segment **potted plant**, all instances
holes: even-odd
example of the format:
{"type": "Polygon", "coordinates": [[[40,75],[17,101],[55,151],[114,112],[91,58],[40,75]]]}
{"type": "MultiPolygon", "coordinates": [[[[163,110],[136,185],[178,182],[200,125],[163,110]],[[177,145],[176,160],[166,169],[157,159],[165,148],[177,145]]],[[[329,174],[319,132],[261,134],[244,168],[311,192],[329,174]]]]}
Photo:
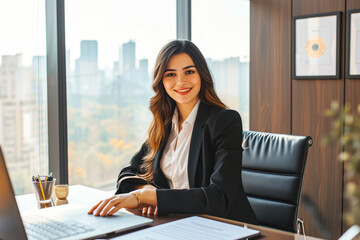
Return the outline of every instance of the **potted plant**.
{"type": "Polygon", "coordinates": [[[348,226],[356,225],[360,225],[360,190],[359,186],[360,182],[360,104],[355,111],[352,112],[348,104],[341,108],[338,102],[331,102],[331,109],[326,110],[326,116],[334,118],[330,135],[324,138],[323,143],[328,146],[331,142],[339,140],[340,153],[338,159],[344,162],[344,193],[348,206],[347,210],[344,214],[344,220],[348,226]]]}

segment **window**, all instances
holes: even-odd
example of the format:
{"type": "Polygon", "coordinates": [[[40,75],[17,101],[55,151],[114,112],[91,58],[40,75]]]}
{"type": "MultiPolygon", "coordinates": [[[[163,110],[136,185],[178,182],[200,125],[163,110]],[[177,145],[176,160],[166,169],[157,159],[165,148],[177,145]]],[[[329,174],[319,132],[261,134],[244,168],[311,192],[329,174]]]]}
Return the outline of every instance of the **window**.
{"type": "Polygon", "coordinates": [[[207,61],[213,76],[216,90],[219,96],[227,106],[239,112],[242,118],[244,130],[249,130],[249,42],[250,28],[250,1],[246,0],[241,1],[237,0],[225,0],[220,2],[216,0],[192,0],[192,41],[199,47],[207,61]]]}
{"type": "MultiPolygon", "coordinates": [[[[106,190],[114,188],[116,177],[120,169],[126,165],[145,139],[147,130],[152,117],[148,109],[149,99],[153,94],[151,87],[153,67],[157,53],[164,44],[176,38],[177,0],[134,0],[130,1],[108,0],[65,0],[67,95],[69,184],[82,184],[106,190]]],[[[48,174],[48,144],[46,63],[45,0],[16,0],[0,4],[0,144],[4,152],[16,195],[32,192],[30,181],[32,175],[48,174]]],[[[249,129],[249,1],[225,0],[220,3],[214,0],[192,0],[192,41],[200,48],[207,60],[214,78],[215,86],[220,97],[230,107],[240,112],[245,129],[249,129]]]]}
{"type": "Polygon", "coordinates": [[[0,5],[0,126],[0,141],[14,189],[16,194],[32,193],[31,182],[31,175],[48,174],[47,132],[46,57],[45,12],[45,0],[16,0],[12,1],[3,1],[0,5]]]}
{"type": "Polygon", "coordinates": [[[154,1],[144,0],[121,1],[115,0],[96,1],[82,0],[66,0],[65,5],[65,14],[67,61],[67,87],[69,184],[82,184],[102,189],[114,189],[116,177],[121,169],[128,164],[131,158],[138,150],[146,138],[146,133],[152,117],[148,109],[149,99],[153,94],[151,87],[152,72],[156,56],[161,47],[168,41],[176,38],[176,0],[158,0],[154,1]]]}

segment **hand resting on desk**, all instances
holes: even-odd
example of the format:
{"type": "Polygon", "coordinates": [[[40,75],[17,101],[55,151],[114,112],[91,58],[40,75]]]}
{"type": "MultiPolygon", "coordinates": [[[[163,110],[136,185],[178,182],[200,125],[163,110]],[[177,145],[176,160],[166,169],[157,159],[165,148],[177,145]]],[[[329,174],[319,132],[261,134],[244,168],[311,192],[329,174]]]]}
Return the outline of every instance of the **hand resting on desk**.
{"type": "MultiPolygon", "coordinates": [[[[141,206],[143,207],[139,207],[139,211],[143,212],[142,213],[142,214],[153,215],[151,214],[157,215],[158,213],[158,211],[157,206],[141,206]]],[[[156,190],[156,189],[153,185],[149,184],[145,185],[142,185],[137,188],[138,189],[152,189],[156,190]]]]}
{"type": "Polygon", "coordinates": [[[115,195],[101,201],[95,205],[89,210],[88,214],[92,214],[95,216],[110,216],[112,215],[122,208],[137,208],[145,214],[157,214],[157,207],[156,188],[150,185],[145,185],[138,188],[140,189],[128,193],[115,195]]]}

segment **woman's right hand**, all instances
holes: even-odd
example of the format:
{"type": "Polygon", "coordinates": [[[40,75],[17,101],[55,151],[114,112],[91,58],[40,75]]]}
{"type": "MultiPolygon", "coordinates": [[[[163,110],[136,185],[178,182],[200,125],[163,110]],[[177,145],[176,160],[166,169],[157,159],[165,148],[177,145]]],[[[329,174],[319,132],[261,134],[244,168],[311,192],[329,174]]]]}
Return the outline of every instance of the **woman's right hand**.
{"type": "Polygon", "coordinates": [[[103,217],[112,215],[122,208],[138,208],[139,206],[138,197],[134,194],[136,193],[124,193],[126,194],[121,194],[115,195],[101,201],[92,207],[88,212],[88,214],[92,214],[95,216],[99,216],[103,217]]]}

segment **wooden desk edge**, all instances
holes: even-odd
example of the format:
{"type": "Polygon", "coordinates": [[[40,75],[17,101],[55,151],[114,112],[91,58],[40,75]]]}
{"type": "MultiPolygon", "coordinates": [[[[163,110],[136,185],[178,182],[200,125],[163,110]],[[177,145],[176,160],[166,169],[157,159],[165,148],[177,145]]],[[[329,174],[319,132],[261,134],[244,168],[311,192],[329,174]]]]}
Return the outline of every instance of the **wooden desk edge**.
{"type": "MultiPolygon", "coordinates": [[[[248,227],[252,229],[259,230],[260,232],[260,236],[255,237],[251,239],[263,239],[261,238],[270,239],[275,239],[280,240],[285,239],[290,240],[288,239],[301,240],[319,240],[319,238],[311,237],[289,232],[262,226],[254,225],[233,220],[223,218],[205,214],[200,214],[198,216],[207,218],[235,225],[242,226],[246,225],[248,227]]],[[[150,218],[154,221],[151,225],[141,228],[143,229],[149,227],[157,226],[162,224],[192,216],[195,214],[172,214],[168,216],[157,216],[149,215],[151,216],[144,215],[136,209],[126,209],[125,211],[129,213],[150,218]]],[[[125,233],[133,232],[137,230],[132,230],[125,233]]]]}

